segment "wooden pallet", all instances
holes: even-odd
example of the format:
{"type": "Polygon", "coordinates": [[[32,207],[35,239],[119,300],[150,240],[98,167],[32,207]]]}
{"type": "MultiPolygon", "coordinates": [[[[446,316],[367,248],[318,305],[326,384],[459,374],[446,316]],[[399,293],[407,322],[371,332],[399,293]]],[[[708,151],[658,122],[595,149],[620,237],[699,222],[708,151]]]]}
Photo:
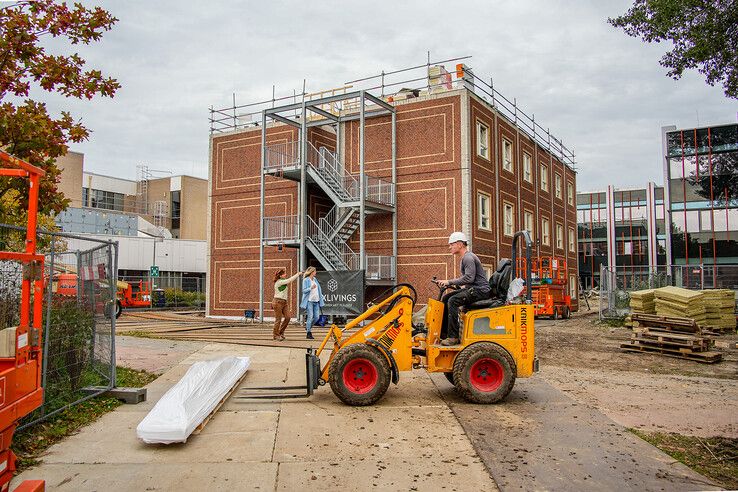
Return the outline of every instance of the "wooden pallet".
{"type": "Polygon", "coordinates": [[[620,345],[621,350],[632,352],[637,352],[656,353],[665,356],[686,359],[706,363],[715,363],[722,361],[722,353],[713,351],[693,351],[687,348],[671,348],[647,345],[644,345],[634,341],[631,341],[620,345]]]}
{"type": "Polygon", "coordinates": [[[649,344],[668,345],[691,348],[698,350],[707,350],[713,342],[712,338],[706,337],[674,332],[659,330],[651,328],[635,328],[631,340],[649,344]]]}
{"type": "Polygon", "coordinates": [[[248,370],[244,372],[244,373],[228,391],[212,411],[193,431],[190,435],[195,435],[199,434],[202,430],[217,412],[226,401],[228,400],[238,387],[248,372],[248,370]]]}
{"type": "Polygon", "coordinates": [[[700,329],[699,325],[691,318],[661,316],[648,314],[633,313],[630,319],[639,326],[648,327],[656,327],[664,330],[694,333],[698,332],[700,329]]]}

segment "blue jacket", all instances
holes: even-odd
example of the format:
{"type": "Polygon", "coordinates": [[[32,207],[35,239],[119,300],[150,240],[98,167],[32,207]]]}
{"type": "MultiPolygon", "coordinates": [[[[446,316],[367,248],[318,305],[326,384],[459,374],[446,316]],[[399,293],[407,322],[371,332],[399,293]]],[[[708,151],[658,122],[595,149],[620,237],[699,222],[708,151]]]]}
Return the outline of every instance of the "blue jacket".
{"type": "MultiPolygon", "coordinates": [[[[302,285],[302,297],[300,305],[300,308],[305,309],[307,308],[308,299],[310,292],[311,282],[309,277],[304,277],[302,285]]],[[[321,286],[316,277],[314,279],[317,285],[318,294],[319,298],[319,306],[323,307],[325,303],[324,303],[321,286]]]]}

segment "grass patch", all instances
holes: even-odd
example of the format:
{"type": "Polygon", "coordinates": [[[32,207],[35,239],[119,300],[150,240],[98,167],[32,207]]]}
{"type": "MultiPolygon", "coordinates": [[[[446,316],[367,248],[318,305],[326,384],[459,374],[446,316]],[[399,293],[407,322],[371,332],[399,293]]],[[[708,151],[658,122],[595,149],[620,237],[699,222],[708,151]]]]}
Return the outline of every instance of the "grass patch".
{"type": "Polygon", "coordinates": [[[636,435],[687,466],[729,490],[738,490],[738,439],[720,437],[702,438],[671,433],[647,432],[632,429],[628,429],[636,435]]]}
{"type": "Polygon", "coordinates": [[[151,333],[151,332],[139,330],[124,331],[120,331],[116,330],[116,335],[127,336],[142,338],[157,339],[162,338],[159,336],[151,333]]]}
{"type": "Polygon", "coordinates": [[[615,318],[605,318],[601,320],[596,320],[594,323],[601,326],[616,327],[621,327],[625,326],[625,317],[619,317],[615,318]]]}
{"type": "MultiPolygon", "coordinates": [[[[11,447],[17,458],[17,473],[38,464],[40,454],[52,445],[75,432],[79,429],[95,421],[103,415],[113,410],[123,403],[115,398],[103,396],[98,396],[70,408],[46,420],[14,434],[11,447]]],[[[156,379],[157,375],[144,371],[140,371],[117,366],[116,373],[117,386],[124,387],[142,387],[156,379]]]]}

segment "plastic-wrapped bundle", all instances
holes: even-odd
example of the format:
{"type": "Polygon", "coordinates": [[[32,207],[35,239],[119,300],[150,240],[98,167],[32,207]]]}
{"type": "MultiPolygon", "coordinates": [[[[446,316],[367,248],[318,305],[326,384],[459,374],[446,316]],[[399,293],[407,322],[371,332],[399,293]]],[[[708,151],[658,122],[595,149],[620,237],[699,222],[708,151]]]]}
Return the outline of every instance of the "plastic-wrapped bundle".
{"type": "Polygon", "coordinates": [[[194,430],[215,408],[242,377],[250,365],[250,357],[231,357],[214,360],[196,362],[176,384],[166,392],[137,427],[137,437],[148,443],[167,443],[186,442],[188,437],[194,430]]]}

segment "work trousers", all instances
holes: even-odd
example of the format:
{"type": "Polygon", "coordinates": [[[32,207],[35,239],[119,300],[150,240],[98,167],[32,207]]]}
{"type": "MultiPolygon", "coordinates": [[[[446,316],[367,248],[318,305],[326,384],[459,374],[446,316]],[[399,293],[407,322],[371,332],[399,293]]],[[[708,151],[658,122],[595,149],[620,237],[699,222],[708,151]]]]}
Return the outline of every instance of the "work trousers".
{"type": "Polygon", "coordinates": [[[445,311],[446,315],[443,320],[441,331],[441,338],[460,338],[459,314],[459,310],[462,306],[466,306],[475,302],[489,297],[489,292],[480,293],[476,288],[465,288],[445,294],[442,299],[445,306],[445,311]]]}
{"type": "Polygon", "coordinates": [[[273,330],[273,337],[276,338],[283,335],[291,318],[288,306],[287,300],[276,298],[273,301],[273,307],[275,318],[273,330]]]}

